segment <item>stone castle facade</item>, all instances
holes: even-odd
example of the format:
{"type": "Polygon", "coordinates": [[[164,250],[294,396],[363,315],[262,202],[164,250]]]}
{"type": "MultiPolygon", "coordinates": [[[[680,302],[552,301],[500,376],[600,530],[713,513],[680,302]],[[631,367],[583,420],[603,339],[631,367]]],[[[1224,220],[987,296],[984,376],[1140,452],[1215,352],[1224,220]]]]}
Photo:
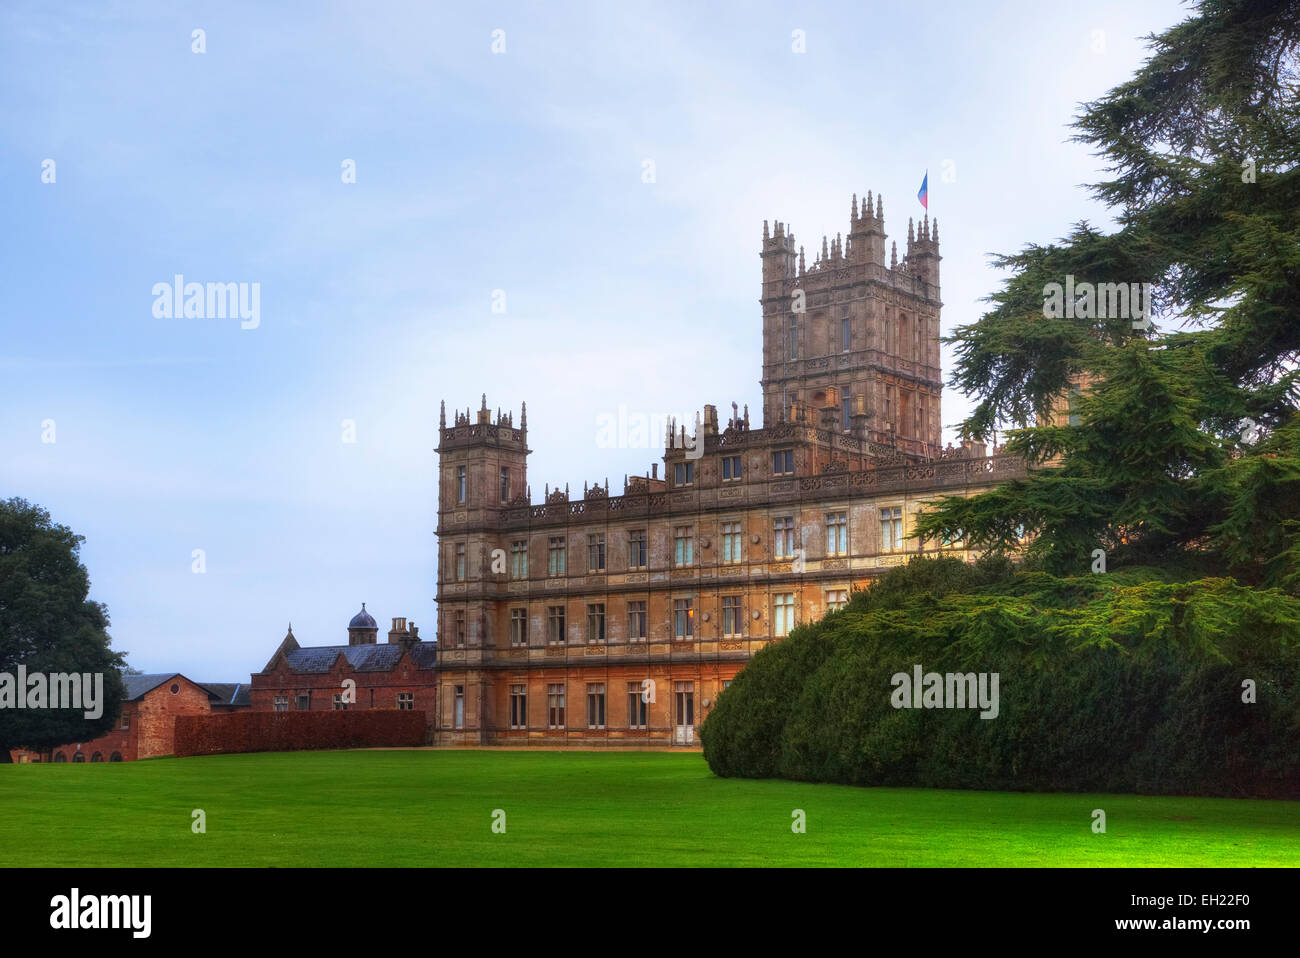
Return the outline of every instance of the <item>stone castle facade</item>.
{"type": "Polygon", "coordinates": [[[900,263],[895,243],[887,266],[882,202],[869,194],[861,206],[853,199],[848,236],[825,240],[811,269],[784,223],[764,227],[762,246],[763,424],[759,429],[734,405],[725,426],[709,405],[691,437],[682,424],[669,425],[662,473],[625,479],[621,496],[598,484],[577,497],[549,488],[541,503],[529,499],[527,412],[491,415],[484,395],[479,409],[441,415],[438,451],[438,621],[436,742],[469,744],[694,745],[699,724],[755,651],[847,602],[850,593],[916,553],[970,556],[960,543],[909,540],[916,513],[942,494],[973,494],[1022,471],[1023,464],[971,444],[941,449],[940,300],[938,224],[909,222],[906,254],[900,263]]]}

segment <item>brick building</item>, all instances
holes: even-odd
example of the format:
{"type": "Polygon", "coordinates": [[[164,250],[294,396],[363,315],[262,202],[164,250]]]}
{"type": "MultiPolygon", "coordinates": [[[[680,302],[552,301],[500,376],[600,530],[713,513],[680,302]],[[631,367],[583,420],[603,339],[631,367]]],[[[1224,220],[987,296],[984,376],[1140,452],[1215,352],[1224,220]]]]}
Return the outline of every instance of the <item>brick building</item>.
{"type": "Polygon", "coordinates": [[[127,694],[115,728],[88,742],[73,743],[42,751],[16,750],[11,753],[14,762],[102,762],[130,761],[172,754],[174,721],[177,715],[203,715],[249,707],[248,685],[244,683],[197,683],[178,673],[129,674],[122,676],[127,694]]]}
{"type": "Polygon", "coordinates": [[[597,483],[576,499],[558,489],[531,503],[527,478],[527,417],[481,409],[440,416],[439,446],[437,741],[451,743],[614,745],[689,745],[714,702],[755,650],[846,602],[851,591],[918,552],[972,557],[960,543],[907,540],[918,511],[941,495],[972,494],[1023,471],[1023,464],[971,443],[959,449],[940,448],[940,300],[938,223],[909,224],[906,256],[886,264],[882,204],[869,196],[860,209],[854,197],[847,239],[826,240],[811,269],[782,222],[764,230],[762,248],[763,428],[751,428],[747,407],[720,427],[716,407],[708,406],[691,437],[683,424],[670,423],[660,478],[657,464],[643,477],[625,478],[622,496],[597,483]]]}
{"type": "Polygon", "coordinates": [[[420,640],[417,626],[403,618],[394,618],[385,645],[377,642],[378,624],[363,606],[348,624],[348,644],[301,648],[290,629],[262,672],[251,675],[250,699],[253,709],[271,711],[352,709],[412,709],[426,712],[431,729],[436,715],[435,643],[420,640]]]}

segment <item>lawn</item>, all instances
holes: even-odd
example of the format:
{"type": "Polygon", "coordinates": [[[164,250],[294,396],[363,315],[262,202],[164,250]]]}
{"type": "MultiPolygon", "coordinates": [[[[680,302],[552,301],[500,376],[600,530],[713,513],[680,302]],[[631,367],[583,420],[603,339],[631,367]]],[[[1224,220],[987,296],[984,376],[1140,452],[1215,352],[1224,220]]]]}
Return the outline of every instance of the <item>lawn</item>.
{"type": "Polygon", "coordinates": [[[413,750],[251,754],[111,764],[16,765],[0,767],[0,866],[369,866],[575,865],[1114,866],[1300,866],[1300,803],[1278,801],[861,788],[788,782],[717,779],[698,754],[413,750]],[[1092,810],[1106,811],[1107,833],[1092,833],[1092,810]],[[206,813],[206,834],[190,830],[195,808],[206,813]],[[806,812],[806,834],[792,833],[792,812],[806,812]],[[505,834],[492,832],[493,812],[505,811],[505,834]]]}

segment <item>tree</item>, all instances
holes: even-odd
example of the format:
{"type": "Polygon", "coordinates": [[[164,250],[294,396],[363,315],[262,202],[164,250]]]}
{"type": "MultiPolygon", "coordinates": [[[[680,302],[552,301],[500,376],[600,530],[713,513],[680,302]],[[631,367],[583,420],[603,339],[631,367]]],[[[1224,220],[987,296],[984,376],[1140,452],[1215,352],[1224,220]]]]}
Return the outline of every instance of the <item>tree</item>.
{"type": "Polygon", "coordinates": [[[82,709],[0,707],[0,762],[10,762],[10,748],[46,749],[65,743],[87,741],[113,728],[126,694],[119,674],[125,665],[122,655],[111,650],[106,606],[88,599],[90,577],[78,557],[83,538],[65,526],[53,523],[47,511],[18,497],[0,502],[0,672],[16,678],[21,665],[28,675],[56,673],[103,674],[103,712],[97,719],[87,719],[82,709]]]}
{"type": "Polygon", "coordinates": [[[958,362],[949,384],[979,398],[962,434],[977,439],[1012,425],[1010,449],[1029,457],[1029,477],[964,502],[950,497],[918,523],[917,534],[928,538],[963,530],[974,548],[1008,549],[1022,530],[1049,565],[1077,571],[1096,547],[1141,561],[1207,563],[1259,584],[1296,586],[1300,539],[1300,443],[1295,432],[1300,326],[1300,3],[1203,0],[1190,18],[1150,40],[1152,55],[1132,79],[1081,110],[1074,136],[1105,157],[1111,178],[1092,189],[1115,212],[1118,229],[1108,235],[1083,222],[1058,243],[995,258],[995,264],[1013,271],[981,320],[954,330],[958,362]],[[1046,308],[1047,289],[1069,276],[1079,283],[1149,284],[1152,327],[1130,314],[1065,318],[1046,308]],[[1045,424],[1055,402],[1079,381],[1093,384],[1079,403],[1078,425],[1045,424]]]}

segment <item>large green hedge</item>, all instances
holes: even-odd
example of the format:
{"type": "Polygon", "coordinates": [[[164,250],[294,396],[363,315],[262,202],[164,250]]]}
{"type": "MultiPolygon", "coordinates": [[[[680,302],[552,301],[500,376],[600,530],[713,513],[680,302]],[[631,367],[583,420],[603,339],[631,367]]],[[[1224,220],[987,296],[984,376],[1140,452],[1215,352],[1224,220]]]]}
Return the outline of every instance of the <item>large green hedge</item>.
{"type": "Polygon", "coordinates": [[[916,559],[853,598],[846,609],[803,627],[757,654],[718,701],[701,729],[705,757],[717,775],[786,778],[870,785],[1027,790],[1095,791],[1300,798],[1300,600],[1213,577],[1184,582],[1154,570],[1068,578],[1015,570],[1005,564],[916,559]],[[919,665],[927,672],[999,673],[999,714],[982,720],[977,709],[894,709],[892,676],[919,665]],[[1244,680],[1254,681],[1255,703],[1243,702],[1244,680]]]}

